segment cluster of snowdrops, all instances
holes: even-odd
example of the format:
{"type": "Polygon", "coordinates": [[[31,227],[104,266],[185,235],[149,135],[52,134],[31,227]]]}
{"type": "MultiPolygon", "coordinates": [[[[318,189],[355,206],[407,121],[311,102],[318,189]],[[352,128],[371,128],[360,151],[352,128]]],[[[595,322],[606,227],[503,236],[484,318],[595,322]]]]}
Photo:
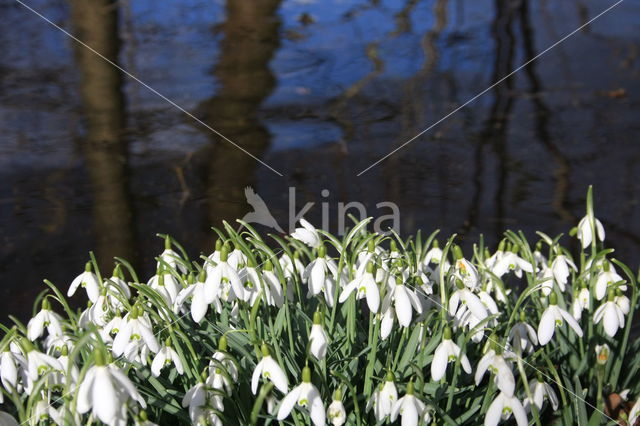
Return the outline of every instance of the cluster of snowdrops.
{"type": "Polygon", "coordinates": [[[574,256],[556,239],[538,232],[539,239],[532,246],[522,234],[508,231],[494,251],[479,241],[465,254],[454,236],[439,242],[436,233],[404,239],[395,234],[381,235],[367,231],[368,220],[359,221],[340,239],[303,221],[291,236],[264,238],[247,223],[216,230],[218,239],[214,253],[191,260],[179,244],[167,236],[154,276],[142,281],[126,260],[117,258],[112,275],[101,274],[93,257],[68,288],[67,297],[84,290],[89,300],[86,309],[72,310],[64,296],[51,282],[35,303],[34,315],[25,326],[15,318],[0,342],[1,425],[48,424],[166,425],[177,424],[218,425],[279,423],[300,425],[385,424],[497,424],[512,418],[518,424],[597,424],[625,420],[632,425],[638,417],[639,403],[613,417],[606,407],[606,395],[618,392],[631,406],[640,393],[638,342],[630,340],[631,320],[637,304],[636,275],[604,248],[605,230],[594,216],[589,192],[586,215],[565,239],[577,242],[574,256]]]}

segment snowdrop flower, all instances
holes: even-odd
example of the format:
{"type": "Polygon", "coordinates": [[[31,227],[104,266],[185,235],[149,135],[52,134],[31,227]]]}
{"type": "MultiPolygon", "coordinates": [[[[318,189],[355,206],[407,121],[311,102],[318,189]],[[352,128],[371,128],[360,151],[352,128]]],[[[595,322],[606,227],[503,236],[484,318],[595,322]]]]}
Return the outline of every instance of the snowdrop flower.
{"type": "Polygon", "coordinates": [[[451,340],[451,328],[445,327],[443,334],[443,339],[442,341],[435,350],[431,366],[431,375],[433,381],[439,381],[446,373],[447,364],[456,360],[459,356],[462,369],[468,374],[470,374],[472,370],[467,356],[461,353],[460,347],[451,340]]]}
{"type": "Polygon", "coordinates": [[[539,272],[537,275],[537,279],[540,283],[540,287],[542,292],[544,296],[549,296],[553,290],[554,277],[552,269],[545,265],[547,264],[542,264],[539,272]]]}
{"type": "Polygon", "coordinates": [[[493,345],[496,346],[496,350],[490,349],[480,360],[478,364],[475,376],[475,381],[476,385],[479,385],[488,368],[495,376],[495,381],[499,390],[508,396],[513,396],[515,388],[515,380],[511,368],[503,356],[500,349],[497,345],[493,345]]]}
{"type": "Polygon", "coordinates": [[[156,353],[160,350],[159,345],[153,333],[151,322],[140,306],[134,305],[129,313],[123,318],[118,332],[114,340],[112,350],[115,356],[119,356],[123,354],[128,345],[132,342],[139,343],[148,348],[151,352],[156,353]]]}
{"type": "Polygon", "coordinates": [[[173,363],[175,366],[177,372],[181,375],[185,372],[180,358],[176,352],[171,346],[171,341],[169,337],[165,343],[165,344],[157,353],[152,363],[151,368],[152,374],[156,377],[160,376],[161,371],[164,367],[173,363]]]}
{"type": "Polygon", "coordinates": [[[159,294],[169,307],[173,307],[176,303],[179,294],[182,289],[182,287],[173,275],[164,270],[164,268],[160,267],[155,275],[149,280],[148,285],[159,294]]]}
{"type": "Polygon", "coordinates": [[[42,309],[28,322],[27,329],[27,336],[29,340],[33,341],[42,336],[45,328],[46,328],[49,335],[56,336],[60,336],[63,334],[62,329],[62,325],[63,319],[56,313],[51,310],[49,301],[46,297],[42,303],[42,309]]]}
{"type": "Polygon", "coordinates": [[[470,289],[474,289],[478,286],[479,282],[479,275],[477,270],[474,265],[469,262],[468,260],[464,259],[461,248],[459,246],[455,246],[453,251],[456,258],[454,266],[454,275],[457,279],[461,280],[466,287],[470,289]]]}
{"type": "Polygon", "coordinates": [[[251,389],[253,394],[256,394],[260,377],[270,380],[277,389],[284,393],[288,393],[288,381],[286,375],[276,361],[271,357],[269,349],[267,345],[263,343],[261,349],[263,358],[256,366],[253,372],[251,382],[251,389]]]}
{"type": "Polygon", "coordinates": [[[55,358],[39,351],[27,340],[22,340],[22,346],[24,347],[25,355],[24,363],[21,367],[23,378],[23,380],[26,379],[25,388],[25,392],[30,395],[33,388],[33,383],[42,375],[51,370],[62,372],[63,368],[59,361],[55,358]]]}
{"type": "MultiPolygon", "coordinates": [[[[587,248],[592,243],[593,237],[590,220],[588,215],[581,219],[577,227],[577,238],[581,241],[583,249],[587,248]]],[[[605,232],[604,228],[602,224],[598,219],[594,217],[593,219],[595,223],[596,236],[596,240],[603,242],[605,239],[605,232]]]]}
{"type": "Polygon", "coordinates": [[[229,255],[229,246],[224,244],[220,252],[220,260],[215,266],[211,268],[207,275],[206,282],[208,290],[208,299],[213,300],[217,295],[221,295],[224,300],[231,301],[235,298],[246,301],[249,295],[245,295],[245,291],[237,271],[228,263],[229,255]]]}
{"type": "Polygon", "coordinates": [[[555,292],[552,292],[549,297],[549,305],[542,314],[538,329],[538,338],[540,345],[547,345],[555,333],[555,328],[562,325],[564,319],[579,337],[582,337],[583,333],[579,325],[573,317],[567,312],[557,306],[557,296],[555,292]]]}
{"type": "Polygon", "coordinates": [[[227,355],[227,344],[228,346],[227,337],[223,334],[220,338],[218,346],[218,350],[213,354],[212,359],[209,364],[209,374],[211,375],[214,368],[221,366],[224,368],[228,376],[232,381],[236,382],[238,379],[238,370],[236,365],[232,358],[227,355]]]}
{"type": "Polygon", "coordinates": [[[395,403],[392,409],[390,418],[392,422],[396,420],[399,414],[402,417],[401,426],[417,426],[421,416],[425,410],[425,404],[414,396],[414,387],[413,382],[410,381],[407,386],[406,394],[395,403]]]}
{"type": "Polygon", "coordinates": [[[589,309],[590,297],[589,289],[584,285],[578,292],[575,296],[572,305],[572,315],[577,321],[581,319],[582,315],[582,310],[589,309]]]}
{"type": "Polygon", "coordinates": [[[356,298],[361,299],[366,298],[370,310],[374,313],[378,312],[380,301],[380,296],[378,287],[373,276],[373,264],[369,263],[367,266],[366,272],[360,277],[356,278],[347,285],[342,291],[339,298],[339,303],[344,303],[353,291],[356,291],[356,298]]]}
{"type": "Polygon", "coordinates": [[[608,261],[603,262],[603,269],[598,275],[595,286],[595,295],[597,300],[602,300],[606,296],[608,288],[612,288],[615,283],[621,282],[624,283],[618,287],[623,291],[627,289],[626,285],[624,285],[625,280],[619,275],[608,261]]]}
{"type": "Polygon", "coordinates": [[[532,401],[530,401],[528,397],[524,399],[524,407],[528,412],[530,409],[531,402],[541,411],[543,404],[545,400],[549,401],[554,411],[558,410],[559,404],[558,398],[552,387],[548,384],[537,379],[533,379],[529,384],[532,401]]]}
{"type": "MultiPolygon", "coordinates": [[[[53,407],[48,399],[40,399],[35,405],[33,409],[33,413],[31,416],[31,420],[37,420],[39,424],[63,424],[61,412],[53,407]]],[[[5,426],[1,418],[0,419],[0,425],[5,426]]]]}
{"type": "MultiPolygon", "coordinates": [[[[263,270],[262,275],[264,284],[262,289],[264,290],[266,301],[269,305],[280,308],[284,303],[284,293],[280,281],[273,270],[273,266],[270,260],[267,260],[263,265],[263,270]]],[[[292,290],[292,286],[287,288],[292,290]]]]}
{"type": "Polygon", "coordinates": [[[485,416],[484,426],[494,426],[498,424],[501,419],[506,420],[510,418],[513,413],[514,416],[518,426],[527,426],[528,424],[527,416],[524,408],[521,402],[514,396],[507,396],[504,392],[500,392],[498,396],[494,400],[489,407],[485,416]]]}
{"type": "Polygon", "coordinates": [[[108,280],[104,280],[103,287],[107,289],[107,295],[108,295],[110,304],[117,309],[123,308],[123,304],[121,300],[123,298],[127,300],[131,298],[131,291],[128,284],[124,279],[124,275],[122,272],[121,266],[119,263],[114,269],[112,276],[108,280]]]}
{"type": "Polygon", "coordinates": [[[414,291],[408,288],[404,285],[402,277],[398,277],[396,284],[391,284],[383,303],[382,311],[386,312],[392,304],[400,326],[404,327],[408,327],[411,322],[414,309],[418,314],[422,314],[422,307],[420,301],[414,291]]]}
{"type": "Polygon", "coordinates": [[[85,288],[88,297],[90,301],[95,302],[100,294],[100,284],[96,275],[91,271],[92,267],[91,262],[87,262],[85,266],[85,271],[81,274],[76,277],[72,282],[68,290],[67,295],[69,297],[73,296],[79,286],[85,288]]]}
{"type": "Polygon", "coordinates": [[[315,358],[319,360],[323,359],[326,355],[328,342],[328,337],[322,326],[322,316],[320,312],[316,311],[313,317],[313,324],[309,335],[310,347],[310,352],[315,358]]]}
{"type": "Polygon", "coordinates": [[[394,404],[397,402],[398,398],[397,390],[394,381],[394,374],[389,370],[386,375],[384,384],[381,384],[379,388],[374,391],[369,401],[367,402],[366,411],[373,409],[375,418],[378,422],[383,421],[386,417],[391,415],[394,404]]]}
{"type": "Polygon", "coordinates": [[[214,288],[207,284],[208,278],[204,280],[203,273],[201,273],[196,283],[193,274],[189,275],[187,280],[188,286],[182,290],[181,290],[176,299],[176,307],[182,306],[187,299],[191,297],[190,311],[192,319],[199,324],[207,313],[210,304],[213,303],[221,309],[221,305],[214,288]]]}
{"type": "Polygon", "coordinates": [[[492,269],[492,272],[499,277],[502,277],[506,272],[513,271],[518,278],[522,278],[522,272],[533,273],[533,267],[531,263],[518,256],[515,252],[507,251],[500,258],[492,269]]]}
{"type": "Polygon", "coordinates": [[[290,279],[297,275],[302,281],[305,269],[305,266],[299,258],[299,252],[295,252],[292,259],[288,254],[284,254],[279,258],[279,262],[283,271],[285,278],[290,279]]]}
{"type": "Polygon", "coordinates": [[[321,245],[321,240],[320,236],[315,227],[308,222],[303,218],[301,218],[300,221],[302,228],[296,228],[294,232],[291,235],[291,237],[302,242],[312,248],[317,248],[321,245]]]}
{"type": "Polygon", "coordinates": [[[187,274],[187,269],[184,262],[181,258],[171,247],[171,241],[169,237],[165,237],[165,246],[164,250],[159,257],[157,264],[157,269],[166,264],[172,269],[176,270],[183,274],[187,274]]]}
{"type": "Polygon", "coordinates": [[[0,356],[0,381],[7,392],[13,392],[13,390],[17,388],[18,380],[18,366],[26,362],[19,358],[17,354],[7,350],[2,352],[0,356]]]}
{"type": "Polygon", "coordinates": [[[619,288],[617,289],[616,290],[616,294],[614,300],[614,301],[625,315],[629,314],[630,308],[630,302],[629,298],[625,296],[619,288]]]}
{"type": "Polygon", "coordinates": [[[338,388],[334,393],[333,400],[327,409],[327,416],[330,423],[334,426],[339,426],[343,425],[346,421],[346,412],[343,404],[341,400],[342,398],[342,392],[338,388]]]}
{"type": "Polygon", "coordinates": [[[515,349],[517,353],[521,353],[525,352],[530,353],[534,351],[534,346],[538,344],[538,341],[536,331],[532,326],[526,323],[525,312],[521,310],[520,318],[520,322],[516,323],[511,329],[509,333],[508,340],[515,349]]]}
{"type": "Polygon", "coordinates": [[[623,328],[625,323],[625,318],[622,309],[614,302],[615,294],[613,290],[610,290],[607,302],[603,303],[595,312],[594,317],[594,323],[597,324],[602,321],[605,331],[610,337],[614,337],[618,329],[619,328],[623,328]]]}
{"type": "MultiPolygon", "coordinates": [[[[425,267],[432,263],[435,264],[440,264],[442,257],[443,253],[439,246],[438,240],[434,239],[432,247],[426,253],[422,263],[425,267]]],[[[446,258],[444,263],[447,263],[446,258]]]]}
{"type": "Polygon", "coordinates": [[[303,280],[307,282],[308,288],[307,297],[315,296],[323,292],[328,305],[332,308],[335,288],[335,280],[338,275],[337,266],[334,261],[326,256],[326,249],[323,245],[318,248],[318,253],[317,258],[308,264],[303,273],[303,280]]]}
{"type": "Polygon", "coordinates": [[[486,308],[479,298],[470,290],[463,285],[462,281],[458,279],[456,282],[457,289],[450,297],[448,306],[450,315],[455,316],[458,310],[464,306],[480,321],[486,318],[488,315],[486,308]]]}
{"type": "Polygon", "coordinates": [[[551,267],[552,272],[555,282],[564,293],[567,281],[570,274],[570,268],[577,272],[578,270],[573,261],[563,254],[558,254],[553,261],[551,267]]]}
{"type": "Polygon", "coordinates": [[[129,398],[139,403],[142,408],[146,408],[146,403],[127,376],[114,364],[107,365],[103,353],[99,350],[95,350],[93,354],[94,364],[87,372],[79,388],[77,398],[77,409],[79,413],[83,414],[91,410],[93,415],[108,425],[122,424],[122,409],[129,398]]]}
{"type": "Polygon", "coordinates": [[[290,391],[282,400],[277,415],[277,419],[281,421],[288,417],[295,405],[308,408],[311,419],[315,426],[321,426],[325,424],[326,416],[324,407],[318,390],[311,382],[311,372],[308,366],[305,366],[302,371],[302,383],[290,391]]]}
{"type": "Polygon", "coordinates": [[[210,391],[203,382],[199,382],[187,391],[182,401],[182,406],[188,408],[190,418],[193,424],[199,426],[223,426],[222,422],[214,410],[223,411],[224,407],[220,406],[222,398],[210,391]]]}

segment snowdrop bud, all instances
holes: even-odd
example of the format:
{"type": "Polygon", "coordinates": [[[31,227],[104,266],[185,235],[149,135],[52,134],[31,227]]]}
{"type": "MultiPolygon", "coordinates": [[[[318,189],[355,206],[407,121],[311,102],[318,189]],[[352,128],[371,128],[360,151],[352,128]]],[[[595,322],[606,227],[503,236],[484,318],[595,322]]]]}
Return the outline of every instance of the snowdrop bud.
{"type": "Polygon", "coordinates": [[[597,357],[597,363],[600,365],[606,365],[610,355],[610,349],[609,347],[606,343],[602,345],[596,345],[595,350],[597,357]]]}

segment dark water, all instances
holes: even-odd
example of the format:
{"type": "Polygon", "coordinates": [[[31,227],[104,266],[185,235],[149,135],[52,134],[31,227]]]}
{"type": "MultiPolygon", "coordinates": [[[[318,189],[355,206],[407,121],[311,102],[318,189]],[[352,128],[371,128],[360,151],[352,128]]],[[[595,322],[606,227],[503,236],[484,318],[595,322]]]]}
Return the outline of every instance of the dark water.
{"type": "Polygon", "coordinates": [[[69,38],[14,0],[0,1],[0,314],[24,316],[46,276],[65,290],[93,249],[106,268],[117,255],[147,268],[162,248],[156,232],[174,234],[194,255],[213,248],[211,225],[241,217],[250,210],[242,191],[252,185],[284,227],[288,220],[289,187],[295,187],[297,208],[312,200],[317,203],[307,216],[320,225],[321,201],[329,205],[329,228],[337,227],[337,202],[361,201],[370,215],[389,213],[375,204],[390,200],[400,207],[402,234],[439,228],[469,241],[483,233],[494,244],[504,228],[522,229],[530,236],[537,229],[553,234],[568,231],[584,213],[586,185],[594,184],[597,214],[607,227],[607,243],[617,250],[617,257],[637,268],[640,257],[640,1],[627,0],[358,178],[358,173],[610,6],[614,1],[349,0],[106,1],[24,0],[32,7],[282,174],[278,175],[69,38]]]}

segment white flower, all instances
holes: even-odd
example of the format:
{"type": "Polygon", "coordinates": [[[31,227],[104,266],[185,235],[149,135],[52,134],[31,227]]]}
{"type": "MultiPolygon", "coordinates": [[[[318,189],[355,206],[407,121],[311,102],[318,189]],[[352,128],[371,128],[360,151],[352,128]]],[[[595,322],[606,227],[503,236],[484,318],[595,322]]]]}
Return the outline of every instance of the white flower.
{"type": "Polygon", "coordinates": [[[270,355],[268,347],[264,343],[262,346],[262,352],[263,358],[256,366],[252,375],[251,386],[252,393],[256,394],[260,377],[268,379],[273,383],[275,387],[283,393],[287,393],[288,389],[288,381],[286,375],[278,364],[270,355]]]}
{"type": "Polygon", "coordinates": [[[222,308],[219,300],[217,294],[207,281],[202,281],[202,274],[194,284],[193,274],[188,277],[189,286],[181,290],[176,299],[175,307],[182,306],[187,299],[191,298],[190,312],[193,320],[199,324],[207,313],[209,305],[213,303],[219,311],[222,308]]]}
{"type": "Polygon", "coordinates": [[[177,373],[181,375],[185,372],[180,358],[174,349],[170,345],[168,340],[165,345],[158,351],[152,363],[151,368],[152,374],[157,378],[160,374],[162,369],[166,366],[172,363],[175,365],[177,373]]]}
{"type": "Polygon", "coordinates": [[[578,270],[573,261],[563,254],[558,254],[555,258],[552,263],[551,268],[553,275],[555,281],[559,288],[564,292],[567,281],[570,274],[570,268],[576,271],[578,270]]]}
{"type": "Polygon", "coordinates": [[[131,310],[122,320],[120,324],[120,328],[113,342],[112,350],[114,355],[119,356],[124,353],[130,343],[139,343],[145,346],[153,353],[157,353],[159,349],[159,345],[153,333],[151,322],[146,314],[142,314],[142,308],[134,304],[131,310]]]}
{"type": "Polygon", "coordinates": [[[161,270],[149,280],[148,285],[153,289],[159,293],[169,307],[173,307],[176,302],[179,294],[182,289],[182,287],[172,274],[165,272],[161,270]]]}
{"type": "Polygon", "coordinates": [[[467,288],[474,289],[478,286],[479,282],[479,275],[476,268],[467,260],[461,257],[462,256],[461,252],[457,246],[455,251],[460,253],[456,255],[460,257],[456,261],[454,267],[454,276],[462,281],[467,288]]]}
{"type": "Polygon", "coordinates": [[[418,314],[422,314],[422,307],[420,301],[414,291],[406,287],[403,283],[401,277],[398,277],[398,280],[397,284],[390,284],[387,294],[382,304],[382,311],[385,312],[390,308],[392,304],[400,326],[404,327],[408,327],[411,322],[414,309],[418,314]]]}
{"type": "MultiPolygon", "coordinates": [[[[599,273],[596,281],[595,290],[595,295],[597,300],[602,300],[606,296],[607,290],[611,287],[616,283],[625,281],[620,275],[616,273],[615,269],[607,262],[603,263],[606,265],[604,270],[599,273]]],[[[623,291],[627,288],[625,284],[618,287],[623,291]]]]}
{"type": "Polygon", "coordinates": [[[494,426],[498,424],[501,419],[506,420],[513,414],[518,426],[527,426],[528,424],[527,416],[524,408],[521,402],[514,396],[508,396],[503,392],[500,393],[491,404],[486,412],[484,426],[494,426]]]}
{"type": "MultiPolygon", "coordinates": [[[[443,253],[438,244],[437,240],[434,240],[434,244],[427,252],[422,262],[424,266],[429,266],[430,263],[437,264],[441,263],[443,253]]],[[[446,258],[445,261],[446,263],[446,258]]]]}
{"type": "Polygon", "coordinates": [[[319,360],[323,359],[326,355],[328,342],[328,337],[321,324],[321,315],[319,311],[314,313],[313,323],[309,337],[310,345],[310,352],[315,358],[319,360]]]}
{"type": "Polygon", "coordinates": [[[388,416],[390,416],[394,405],[398,399],[397,389],[394,383],[394,376],[392,372],[388,372],[386,376],[384,384],[374,391],[369,401],[367,402],[366,411],[370,411],[373,407],[375,417],[378,422],[382,421],[388,416]]]}
{"type": "Polygon", "coordinates": [[[589,308],[590,296],[588,287],[582,287],[574,298],[572,305],[572,315],[576,320],[580,320],[582,316],[582,311],[589,308]]]}
{"type": "MultiPolygon", "coordinates": [[[[266,302],[270,305],[280,308],[284,303],[284,293],[280,281],[273,270],[273,266],[268,259],[263,266],[262,276],[264,285],[263,288],[265,294],[266,302]]],[[[291,285],[288,289],[292,289],[291,285]]]]}
{"type": "Polygon", "coordinates": [[[533,273],[533,267],[530,262],[523,259],[513,252],[508,251],[499,257],[491,270],[496,276],[501,277],[506,273],[512,270],[518,278],[522,278],[522,272],[533,273]]]}
{"type": "Polygon", "coordinates": [[[602,304],[594,313],[594,323],[597,324],[602,321],[605,331],[610,337],[614,337],[618,329],[619,328],[623,328],[625,324],[625,318],[622,310],[614,301],[615,296],[613,291],[610,291],[608,301],[602,304]]]}
{"type": "Polygon", "coordinates": [[[157,268],[161,268],[165,264],[177,271],[184,274],[187,272],[187,268],[185,267],[184,262],[181,258],[171,247],[171,242],[168,236],[165,240],[165,248],[159,257],[157,264],[157,268]]]}
{"type": "Polygon", "coordinates": [[[194,425],[201,426],[223,426],[223,424],[214,410],[223,411],[224,407],[220,405],[223,398],[210,391],[204,383],[199,382],[187,391],[182,401],[182,406],[189,408],[189,416],[194,425]]]}
{"type": "Polygon", "coordinates": [[[515,324],[509,332],[508,341],[515,347],[516,351],[527,352],[531,353],[534,349],[534,346],[538,344],[538,341],[535,329],[530,325],[524,321],[524,311],[521,316],[521,321],[515,324]]]}
{"type": "Polygon", "coordinates": [[[508,396],[513,396],[515,388],[515,380],[511,368],[501,353],[499,354],[491,348],[481,359],[478,364],[475,376],[476,385],[479,385],[488,368],[495,376],[495,381],[499,390],[506,394],[508,396]]]}
{"type": "Polygon", "coordinates": [[[296,228],[294,232],[291,235],[291,237],[300,241],[312,248],[316,248],[320,246],[321,242],[320,236],[315,227],[308,222],[303,218],[301,218],[300,221],[302,228],[296,228]]]}
{"type": "Polygon", "coordinates": [[[451,331],[447,326],[443,333],[443,339],[442,341],[435,350],[431,366],[431,372],[432,380],[438,381],[445,376],[448,363],[454,361],[459,357],[460,357],[461,366],[466,373],[470,374],[472,370],[468,359],[466,355],[462,354],[460,349],[451,339],[451,331]]]}
{"type": "Polygon", "coordinates": [[[19,355],[7,350],[0,355],[0,379],[4,388],[9,392],[12,392],[17,387],[18,375],[18,365],[25,362],[19,358],[19,355]]]}
{"type": "MultiPolygon", "coordinates": [[[[577,228],[577,237],[582,243],[582,248],[584,249],[588,247],[592,242],[593,237],[592,232],[589,216],[584,216],[580,221],[577,228]]],[[[605,240],[605,231],[603,226],[601,222],[596,218],[594,218],[595,225],[597,237],[597,241],[598,240],[602,242],[605,240]]]]}
{"type": "Polygon", "coordinates": [[[334,396],[334,399],[327,409],[327,416],[330,422],[334,426],[339,426],[343,425],[346,421],[346,412],[343,404],[339,398],[337,400],[334,396]]]}
{"type": "Polygon", "coordinates": [[[616,290],[616,295],[614,299],[614,301],[626,316],[629,313],[630,309],[630,302],[629,298],[622,294],[620,290],[616,290]]]}
{"type": "Polygon", "coordinates": [[[283,399],[278,410],[277,419],[281,421],[288,417],[295,405],[308,408],[311,419],[315,426],[320,426],[325,425],[326,416],[324,407],[318,390],[311,382],[311,373],[309,367],[304,366],[302,373],[302,383],[290,391],[283,399]]]}
{"type": "Polygon", "coordinates": [[[402,417],[401,426],[417,426],[421,415],[422,415],[425,409],[425,404],[413,395],[414,390],[413,383],[408,382],[406,394],[395,403],[392,409],[391,415],[390,417],[391,421],[395,421],[399,415],[402,417]]]}
{"type": "Polygon", "coordinates": [[[486,318],[488,314],[484,304],[482,302],[473,292],[463,286],[463,284],[457,279],[456,284],[458,288],[450,297],[448,306],[450,315],[455,316],[460,307],[466,306],[478,320],[482,320],[486,318]]]}
{"type": "Polygon", "coordinates": [[[357,299],[366,298],[369,308],[373,313],[377,313],[380,302],[380,296],[378,287],[373,276],[373,264],[368,264],[366,272],[361,277],[357,277],[346,286],[342,291],[339,298],[339,302],[343,303],[347,300],[351,293],[355,290],[357,299]]]}
{"type": "Polygon", "coordinates": [[[27,336],[29,340],[33,341],[42,336],[45,327],[49,335],[54,336],[60,336],[63,334],[62,329],[62,323],[63,321],[61,317],[50,309],[50,305],[48,299],[44,299],[42,303],[42,309],[28,322],[27,329],[27,336]]]}
{"type": "MultiPolygon", "coordinates": [[[[557,395],[551,386],[545,382],[541,382],[534,378],[529,384],[531,396],[532,394],[533,404],[541,411],[544,400],[549,400],[554,411],[558,410],[559,403],[557,395]]],[[[527,396],[524,401],[524,406],[525,410],[529,411],[531,402],[527,396]]]]}
{"type": "Polygon", "coordinates": [[[333,260],[326,256],[326,250],[323,245],[318,248],[318,257],[308,264],[303,273],[303,280],[307,282],[308,289],[307,298],[320,294],[322,292],[329,307],[333,306],[333,300],[335,288],[335,281],[338,275],[337,266],[333,260]]]}
{"type": "Polygon", "coordinates": [[[146,408],[146,403],[127,376],[114,364],[105,365],[103,353],[96,349],[93,356],[95,363],[87,372],[79,388],[77,398],[77,409],[79,413],[83,414],[91,410],[94,416],[109,425],[115,424],[123,419],[121,411],[129,397],[139,403],[142,408],[146,408]]]}
{"type": "Polygon", "coordinates": [[[564,320],[575,332],[580,337],[582,337],[583,333],[579,325],[573,317],[567,312],[557,306],[557,297],[555,292],[550,294],[549,299],[549,305],[542,314],[538,329],[538,338],[540,345],[545,345],[550,341],[554,334],[556,327],[562,325],[564,320]]]}
{"type": "Polygon", "coordinates": [[[100,293],[100,284],[97,277],[91,270],[91,262],[87,262],[85,267],[85,271],[76,277],[72,282],[66,295],[70,297],[74,295],[78,287],[81,286],[86,290],[88,298],[93,302],[96,301],[100,293]]]}
{"type": "Polygon", "coordinates": [[[208,295],[208,299],[212,300],[219,295],[225,300],[232,301],[236,298],[244,301],[248,300],[249,294],[245,294],[244,288],[238,274],[237,270],[228,263],[229,257],[229,247],[225,244],[220,251],[220,261],[207,272],[206,280],[208,295]]]}

